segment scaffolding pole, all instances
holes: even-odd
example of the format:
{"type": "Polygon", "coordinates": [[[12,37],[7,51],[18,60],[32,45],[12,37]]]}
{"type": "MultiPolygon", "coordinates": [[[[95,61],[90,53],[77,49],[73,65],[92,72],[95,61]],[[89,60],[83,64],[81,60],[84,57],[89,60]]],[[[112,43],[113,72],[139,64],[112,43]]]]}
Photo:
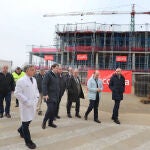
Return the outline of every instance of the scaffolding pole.
{"type": "Polygon", "coordinates": [[[147,52],[148,52],[148,32],[145,32],[145,55],[144,66],[144,70],[148,70],[148,67],[149,55],[147,52]]]}

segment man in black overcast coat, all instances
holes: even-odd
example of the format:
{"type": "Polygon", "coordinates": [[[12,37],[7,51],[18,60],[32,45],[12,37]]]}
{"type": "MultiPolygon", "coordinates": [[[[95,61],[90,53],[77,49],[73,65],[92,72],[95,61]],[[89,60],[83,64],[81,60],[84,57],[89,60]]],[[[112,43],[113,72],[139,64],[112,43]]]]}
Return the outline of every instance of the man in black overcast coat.
{"type": "Polygon", "coordinates": [[[60,87],[59,100],[57,104],[56,111],[56,118],[58,119],[61,117],[57,114],[59,113],[59,108],[60,102],[62,98],[62,97],[64,94],[66,87],[66,79],[64,75],[62,73],[62,68],[63,67],[59,66],[58,71],[59,85],[60,87]]]}
{"type": "Polygon", "coordinates": [[[45,116],[43,120],[42,127],[44,129],[46,128],[46,124],[47,120],[49,120],[49,124],[47,124],[51,127],[55,128],[57,127],[53,122],[54,119],[56,115],[56,110],[57,104],[59,100],[60,89],[59,82],[58,74],[56,73],[58,73],[58,69],[59,65],[58,64],[54,64],[51,66],[51,70],[46,73],[43,79],[42,88],[43,93],[43,97],[47,105],[47,110],[45,114],[45,116]]]}
{"type": "Polygon", "coordinates": [[[117,68],[115,73],[114,73],[110,79],[109,86],[110,90],[111,88],[112,94],[112,101],[113,99],[115,103],[114,105],[112,117],[112,121],[113,119],[115,123],[120,124],[120,122],[118,118],[119,108],[121,100],[123,100],[123,94],[125,90],[125,79],[123,75],[121,73],[121,69],[119,68],[117,68]]]}
{"type": "Polygon", "coordinates": [[[5,115],[7,118],[11,118],[10,112],[11,100],[11,92],[14,91],[15,85],[14,79],[12,75],[12,73],[11,75],[8,71],[8,67],[9,66],[5,65],[2,67],[2,71],[0,73],[0,118],[2,118],[4,114],[3,114],[5,111],[5,115]],[[5,106],[5,110],[4,107],[3,102],[5,98],[6,105],[5,106]]]}
{"type": "Polygon", "coordinates": [[[67,95],[68,93],[67,108],[67,114],[69,118],[72,118],[71,114],[71,110],[72,102],[75,102],[76,103],[76,107],[75,109],[76,113],[75,116],[79,118],[81,118],[80,113],[79,115],[80,107],[80,98],[83,98],[84,100],[84,95],[81,85],[78,75],[78,69],[74,69],[73,74],[68,81],[68,85],[67,86],[68,91],[67,95]]]}

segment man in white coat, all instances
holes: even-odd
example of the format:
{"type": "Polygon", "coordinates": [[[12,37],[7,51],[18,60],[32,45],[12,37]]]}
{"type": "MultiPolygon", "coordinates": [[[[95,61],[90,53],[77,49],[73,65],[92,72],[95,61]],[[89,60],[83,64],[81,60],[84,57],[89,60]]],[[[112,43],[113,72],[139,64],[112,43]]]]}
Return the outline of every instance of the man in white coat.
{"type": "Polygon", "coordinates": [[[26,75],[18,80],[16,83],[15,91],[14,94],[19,101],[19,103],[20,115],[22,124],[18,131],[19,132],[21,137],[24,138],[26,146],[31,149],[35,149],[36,148],[36,144],[32,142],[29,129],[29,125],[33,119],[35,115],[36,111],[37,104],[39,96],[39,92],[38,91],[36,79],[33,77],[35,73],[35,67],[32,65],[28,65],[24,67],[24,72],[25,70],[26,75]]]}

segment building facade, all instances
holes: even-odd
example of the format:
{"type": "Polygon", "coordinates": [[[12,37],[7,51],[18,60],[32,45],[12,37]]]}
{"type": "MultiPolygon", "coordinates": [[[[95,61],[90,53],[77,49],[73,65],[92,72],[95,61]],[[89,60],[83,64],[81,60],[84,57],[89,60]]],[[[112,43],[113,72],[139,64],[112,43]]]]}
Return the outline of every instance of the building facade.
{"type": "MultiPolygon", "coordinates": [[[[32,55],[36,55],[45,58],[45,56],[49,57],[52,61],[59,63],[65,68],[69,66],[80,68],[82,81],[85,84],[86,80],[87,69],[99,69],[104,70],[115,69],[119,67],[125,70],[133,70],[133,83],[135,83],[137,76],[142,75],[150,75],[150,24],[140,25],[135,25],[135,31],[130,31],[130,25],[106,24],[101,24],[93,22],[94,23],[88,23],[66,24],[60,24],[56,25],[56,34],[55,43],[56,47],[53,51],[49,49],[45,50],[44,48],[40,48],[39,51],[35,52],[35,47],[30,54],[30,62],[32,59],[32,55]]],[[[47,66],[49,59],[45,60],[46,67],[47,66]]]]}

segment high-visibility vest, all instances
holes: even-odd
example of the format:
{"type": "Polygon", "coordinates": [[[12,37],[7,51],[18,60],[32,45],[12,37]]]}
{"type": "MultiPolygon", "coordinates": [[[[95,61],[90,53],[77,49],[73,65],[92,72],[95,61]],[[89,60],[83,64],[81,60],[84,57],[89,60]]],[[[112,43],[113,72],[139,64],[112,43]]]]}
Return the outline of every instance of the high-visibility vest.
{"type": "Polygon", "coordinates": [[[12,73],[13,77],[15,81],[15,82],[19,79],[25,75],[25,72],[22,71],[19,75],[15,72],[12,73]]]}

